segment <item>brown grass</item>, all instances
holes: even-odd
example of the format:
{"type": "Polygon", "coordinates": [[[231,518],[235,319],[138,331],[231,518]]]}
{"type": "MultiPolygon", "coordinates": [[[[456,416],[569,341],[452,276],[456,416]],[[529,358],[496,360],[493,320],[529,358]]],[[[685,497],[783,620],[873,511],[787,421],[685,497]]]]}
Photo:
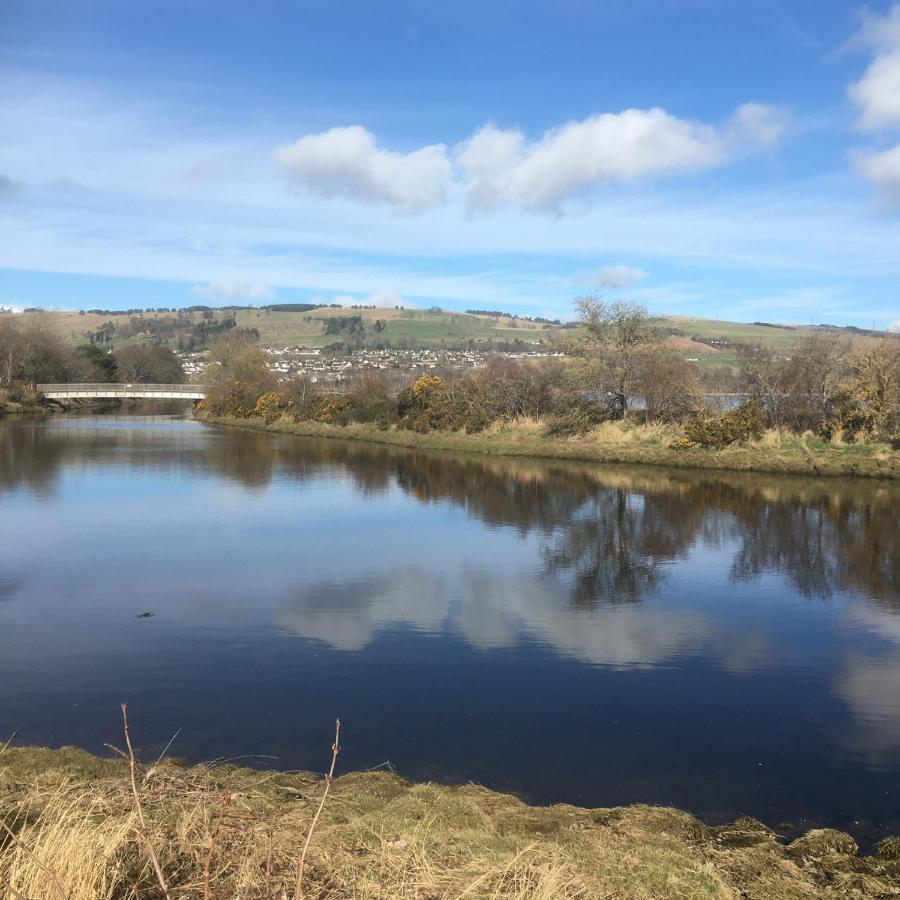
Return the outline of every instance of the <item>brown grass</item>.
{"type": "Polygon", "coordinates": [[[184,768],[169,760],[138,771],[137,782],[147,831],[142,832],[133,798],[127,759],[102,760],[73,749],[11,748],[0,756],[0,812],[16,839],[0,842],[0,899],[5,900],[131,900],[161,898],[161,888],[145,848],[152,842],[172,898],[284,898],[295,890],[297,862],[317,809],[322,810],[306,862],[303,895],[320,900],[464,900],[557,900],[561,898],[692,898],[748,898],[887,897],[900,895],[900,864],[888,849],[879,857],[859,857],[849,836],[815,830],[786,847],[762,824],[745,819],[723,828],[711,828],[678,810],[643,806],[589,810],[566,805],[538,808],[477,786],[412,785],[389,773],[358,773],[335,779],[325,805],[321,778],[219,766],[184,768]]]}

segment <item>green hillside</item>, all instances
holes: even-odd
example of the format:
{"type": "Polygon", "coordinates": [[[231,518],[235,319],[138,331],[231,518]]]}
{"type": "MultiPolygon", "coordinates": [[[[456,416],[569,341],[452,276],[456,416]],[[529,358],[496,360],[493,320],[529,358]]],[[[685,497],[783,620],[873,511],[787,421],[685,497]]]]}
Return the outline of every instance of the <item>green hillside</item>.
{"type": "MultiPolygon", "coordinates": [[[[271,308],[193,310],[189,312],[153,312],[124,314],[63,312],[29,312],[20,317],[55,331],[70,343],[81,343],[100,333],[108,333],[115,347],[163,339],[174,346],[199,327],[216,326],[233,316],[238,328],[256,329],[261,345],[274,348],[295,347],[320,347],[361,336],[370,341],[389,341],[395,346],[407,341],[416,344],[458,344],[464,342],[518,342],[534,349],[558,349],[580,336],[580,329],[505,316],[419,309],[356,309],[321,307],[308,310],[288,311],[271,308]]],[[[759,342],[784,352],[796,341],[815,329],[810,326],[781,326],[737,323],[691,317],[671,316],[659,319],[669,334],[669,341],[701,366],[734,365],[736,343],[759,342]]],[[[886,335],[852,329],[840,329],[858,347],[886,335]]]]}

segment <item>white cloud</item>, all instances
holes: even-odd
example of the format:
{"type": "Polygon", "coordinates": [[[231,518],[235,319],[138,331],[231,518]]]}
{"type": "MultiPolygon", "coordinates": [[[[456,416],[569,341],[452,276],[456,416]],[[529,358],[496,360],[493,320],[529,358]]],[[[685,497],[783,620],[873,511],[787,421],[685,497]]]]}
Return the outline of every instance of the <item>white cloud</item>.
{"type": "Polygon", "coordinates": [[[628,109],[622,112],[599,114],[579,122],[571,122],[547,132],[538,142],[529,143],[521,130],[502,130],[491,124],[484,126],[461,148],[458,159],[467,180],[469,203],[473,209],[489,208],[508,203],[534,210],[557,211],[564,200],[604,181],[630,181],[651,176],[710,169],[741,155],[774,146],[784,132],[785,114],[774,107],[753,103],[740,106],[722,128],[694,120],[680,119],[657,107],[648,110],[628,109]]]}
{"type": "Polygon", "coordinates": [[[900,204],[900,144],[890,149],[879,152],[862,152],[857,154],[855,159],[856,167],[860,173],[875,185],[879,192],[889,203],[900,204]]]}
{"type": "MultiPolygon", "coordinates": [[[[522,131],[486,124],[458,148],[454,159],[472,210],[485,209],[508,203],[533,210],[556,211],[565,200],[594,185],[606,181],[629,181],[651,176],[706,169],[721,165],[739,156],[776,145],[785,131],[786,117],[780,109],[759,103],[748,103],[739,107],[722,127],[676,117],[659,108],[599,114],[549,130],[540,140],[530,143],[522,131]]],[[[368,129],[355,125],[307,135],[275,152],[276,161],[310,190],[325,197],[346,197],[364,202],[388,204],[403,213],[417,213],[440,205],[454,179],[454,170],[444,144],[433,144],[404,155],[381,149],[368,129]]]]}
{"type": "Polygon", "coordinates": [[[748,102],[738,106],[723,129],[723,138],[730,155],[737,156],[774,148],[782,141],[790,125],[790,116],[785,109],[771,105],[754,102],[748,102]]]}
{"type": "Polygon", "coordinates": [[[648,273],[639,268],[621,264],[612,266],[603,267],[597,270],[579,272],[576,276],[575,281],[598,289],[609,288],[620,288],[632,286],[648,277],[648,273]]]}
{"type": "Polygon", "coordinates": [[[275,293],[272,287],[263,282],[245,281],[238,279],[227,279],[210,282],[206,285],[197,285],[192,288],[192,294],[197,297],[214,300],[233,301],[237,300],[262,301],[269,301],[275,299],[275,293]]]}
{"type": "MultiPolygon", "coordinates": [[[[3,118],[15,140],[0,143],[0,172],[20,181],[27,213],[0,201],[0,265],[10,268],[102,276],[175,280],[195,285],[242,280],[317,293],[326,299],[343,292],[361,299],[382,285],[423,304],[454,304],[551,312],[563,318],[571,310],[572,273],[604,261],[652,260],[653,288],[637,285],[634,298],[650,307],[699,314],[755,296],[755,276],[764,268],[775,282],[791,272],[833,277],[878,291],[864,312],[850,297],[840,310],[844,321],[896,319],[898,310],[883,286],[900,275],[900,219],[875,215],[845,190],[844,175],[778,181],[767,187],[722,181],[712,193],[697,183],[689,191],[635,188],[610,190],[599,203],[558,219],[524,215],[514,206],[474,219],[466,215],[460,191],[450,190],[447,205],[423,217],[397,216],[388,206],[334,201],[286,191],[282,173],[268,161],[280,138],[262,127],[248,131],[240,123],[210,137],[191,108],[149,106],[145,98],[114,92],[100,94],[73,78],[35,81],[30,75],[19,78],[3,100],[3,118]],[[186,182],[183,171],[192,161],[220,155],[239,159],[251,177],[231,182],[186,182]],[[694,267],[684,287],[660,282],[657,265],[694,267]],[[749,270],[746,277],[719,278],[722,269],[749,270]]],[[[25,302],[7,291],[0,303],[25,302]]],[[[753,309],[747,318],[765,318],[753,309]]]]}
{"type": "Polygon", "coordinates": [[[887,327],[887,331],[896,333],[900,333],[900,318],[891,322],[887,327]]]}
{"type": "Polygon", "coordinates": [[[860,80],[850,85],[848,91],[851,98],[861,109],[860,127],[868,130],[900,125],[900,51],[877,55],[860,80]]]}
{"type": "Polygon", "coordinates": [[[352,125],[302,137],[293,144],[280,147],[274,155],[278,164],[313,192],[328,197],[344,196],[367,202],[388,204],[401,212],[416,213],[438,205],[442,200],[450,179],[451,170],[445,146],[441,144],[427,146],[405,155],[377,148],[373,135],[364,126],[352,125]]]}
{"type": "Polygon", "coordinates": [[[900,4],[894,4],[885,16],[869,13],[865,18],[857,41],[874,49],[874,58],[860,80],[848,86],[848,95],[861,110],[860,127],[869,130],[900,125],[900,4]]]}
{"type": "MultiPolygon", "coordinates": [[[[895,3],[884,17],[870,12],[865,16],[862,28],[855,42],[871,48],[875,56],[860,80],[848,86],[848,95],[860,110],[859,127],[864,130],[900,129],[900,3],[895,3]]],[[[882,198],[890,205],[900,205],[900,144],[890,149],[858,151],[853,155],[857,170],[874,185],[882,198]]]]}

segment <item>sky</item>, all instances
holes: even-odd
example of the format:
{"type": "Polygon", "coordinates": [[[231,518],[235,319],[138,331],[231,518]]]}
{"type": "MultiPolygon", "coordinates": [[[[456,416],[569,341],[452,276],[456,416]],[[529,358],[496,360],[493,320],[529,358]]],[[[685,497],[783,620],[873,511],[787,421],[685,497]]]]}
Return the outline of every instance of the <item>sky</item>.
{"type": "Polygon", "coordinates": [[[88,309],[313,301],[507,310],[512,313],[572,318],[574,299],[588,294],[640,303],[656,314],[789,323],[827,323],[900,329],[900,2],[863,6],[836,0],[457,0],[449,4],[418,0],[261,0],[257,3],[106,0],[1,0],[0,5],[0,306],[88,309]]]}

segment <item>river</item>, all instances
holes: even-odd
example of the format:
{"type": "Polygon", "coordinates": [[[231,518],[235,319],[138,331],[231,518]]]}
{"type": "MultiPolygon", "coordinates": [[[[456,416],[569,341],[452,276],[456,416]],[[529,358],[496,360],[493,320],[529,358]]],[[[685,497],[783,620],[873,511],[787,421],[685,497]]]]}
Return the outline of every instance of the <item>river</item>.
{"type": "Polygon", "coordinates": [[[164,750],[192,761],[237,758],[250,765],[323,770],[337,715],[343,721],[341,770],[390,765],[407,778],[480,782],[534,801],[606,806],[642,801],[680,806],[715,822],[747,814],[801,828],[827,823],[866,839],[900,828],[900,487],[887,483],[750,476],[449,455],[212,428],[175,413],[51,418],[0,422],[0,742],[81,746],[96,752],[119,737],[119,703],[128,701],[135,739],[148,760],[164,750]]]}

